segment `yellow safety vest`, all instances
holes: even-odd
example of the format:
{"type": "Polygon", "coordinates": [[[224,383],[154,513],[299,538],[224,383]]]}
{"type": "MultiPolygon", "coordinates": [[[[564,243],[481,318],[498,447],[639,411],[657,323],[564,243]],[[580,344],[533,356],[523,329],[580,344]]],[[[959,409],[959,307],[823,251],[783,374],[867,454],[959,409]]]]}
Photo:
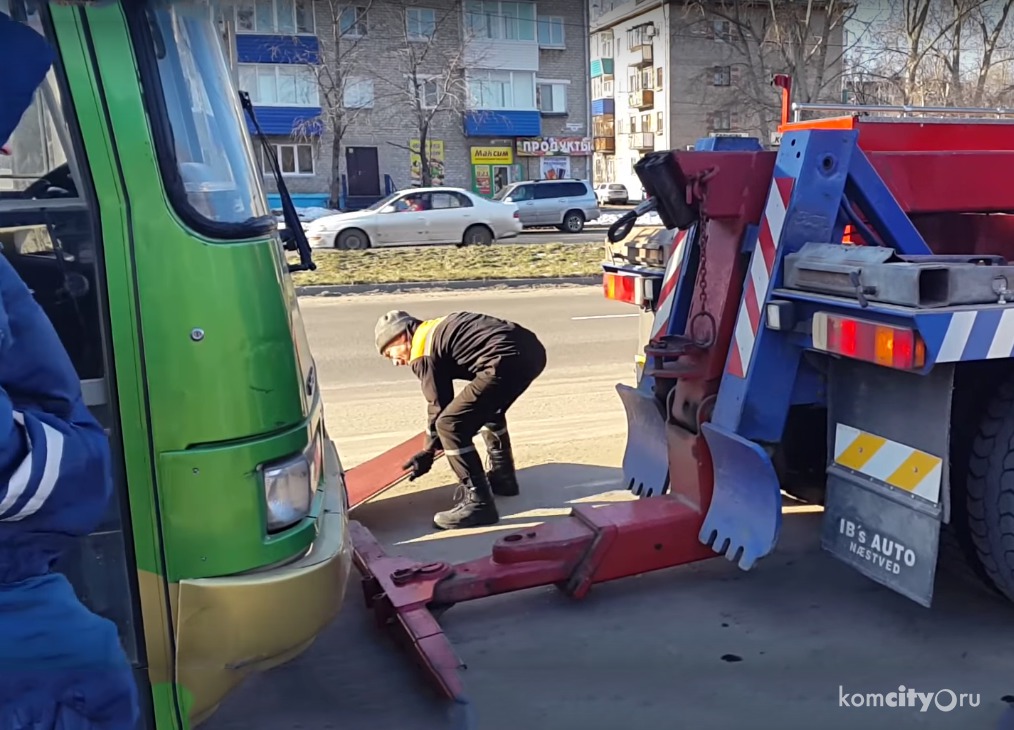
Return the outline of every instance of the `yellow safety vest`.
{"type": "Polygon", "coordinates": [[[440,317],[433,319],[424,321],[419,324],[412,338],[410,360],[413,361],[432,354],[432,336],[436,328],[446,317],[440,317]]]}

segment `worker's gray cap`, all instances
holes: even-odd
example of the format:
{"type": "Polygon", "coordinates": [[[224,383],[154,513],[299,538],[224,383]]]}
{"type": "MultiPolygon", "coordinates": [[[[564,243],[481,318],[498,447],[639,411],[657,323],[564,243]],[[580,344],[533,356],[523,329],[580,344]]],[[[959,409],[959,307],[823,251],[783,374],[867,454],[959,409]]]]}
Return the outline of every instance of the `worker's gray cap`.
{"type": "Polygon", "coordinates": [[[383,353],[384,348],[400,335],[409,331],[419,320],[403,310],[391,310],[380,317],[375,328],[376,344],[379,352],[383,353]]]}

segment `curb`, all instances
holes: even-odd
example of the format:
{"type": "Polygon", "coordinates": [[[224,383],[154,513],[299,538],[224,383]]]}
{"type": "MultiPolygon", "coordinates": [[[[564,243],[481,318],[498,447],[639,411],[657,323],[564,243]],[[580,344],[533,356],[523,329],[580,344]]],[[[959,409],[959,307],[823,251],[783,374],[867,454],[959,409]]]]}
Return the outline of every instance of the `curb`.
{"type": "Polygon", "coordinates": [[[338,285],[314,285],[295,288],[299,297],[335,297],[365,294],[381,294],[411,292],[423,290],[432,291],[463,291],[493,289],[538,288],[569,286],[592,286],[601,284],[601,277],[562,277],[556,278],[504,279],[387,283],[338,285]]]}

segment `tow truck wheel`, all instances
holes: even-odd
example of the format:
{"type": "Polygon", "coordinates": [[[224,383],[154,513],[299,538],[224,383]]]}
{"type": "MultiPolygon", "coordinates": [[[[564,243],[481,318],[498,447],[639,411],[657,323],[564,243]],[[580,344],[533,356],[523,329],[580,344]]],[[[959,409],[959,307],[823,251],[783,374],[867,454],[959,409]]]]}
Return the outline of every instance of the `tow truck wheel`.
{"type": "Polygon", "coordinates": [[[953,516],[964,529],[988,582],[1010,600],[1014,602],[1014,379],[1007,378],[988,402],[980,421],[978,429],[971,443],[964,499],[953,516]]]}

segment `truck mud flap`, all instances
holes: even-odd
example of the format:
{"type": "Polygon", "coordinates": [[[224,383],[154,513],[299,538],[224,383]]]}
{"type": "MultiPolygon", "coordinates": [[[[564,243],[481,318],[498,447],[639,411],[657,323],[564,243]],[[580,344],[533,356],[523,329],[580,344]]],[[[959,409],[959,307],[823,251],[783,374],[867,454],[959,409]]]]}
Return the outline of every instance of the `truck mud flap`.
{"type": "Polygon", "coordinates": [[[711,503],[700,532],[700,541],[748,571],[757,560],[770,553],[776,545],[782,521],[782,499],[779,479],[768,455],[761,446],[713,423],[703,423],[702,429],[709,448],[714,466],[714,485],[711,503]]]}
{"type": "Polygon", "coordinates": [[[650,392],[623,384],[616,384],[616,389],[625,409],[627,420],[627,439],[622,464],[624,484],[629,491],[641,497],[657,496],[667,492],[669,484],[669,465],[665,422],[656,400],[650,392]]]}
{"type": "Polygon", "coordinates": [[[931,607],[937,562],[940,528],[939,508],[915,503],[906,497],[893,495],[888,489],[849,474],[833,473],[829,474],[821,539],[822,548],[864,575],[926,607],[931,607]]]}
{"type": "Polygon", "coordinates": [[[940,364],[924,376],[852,360],[841,359],[830,362],[829,385],[827,487],[821,539],[822,548],[867,577],[928,608],[932,603],[942,523],[949,518],[949,469],[951,406],[954,367],[940,364]]]}

